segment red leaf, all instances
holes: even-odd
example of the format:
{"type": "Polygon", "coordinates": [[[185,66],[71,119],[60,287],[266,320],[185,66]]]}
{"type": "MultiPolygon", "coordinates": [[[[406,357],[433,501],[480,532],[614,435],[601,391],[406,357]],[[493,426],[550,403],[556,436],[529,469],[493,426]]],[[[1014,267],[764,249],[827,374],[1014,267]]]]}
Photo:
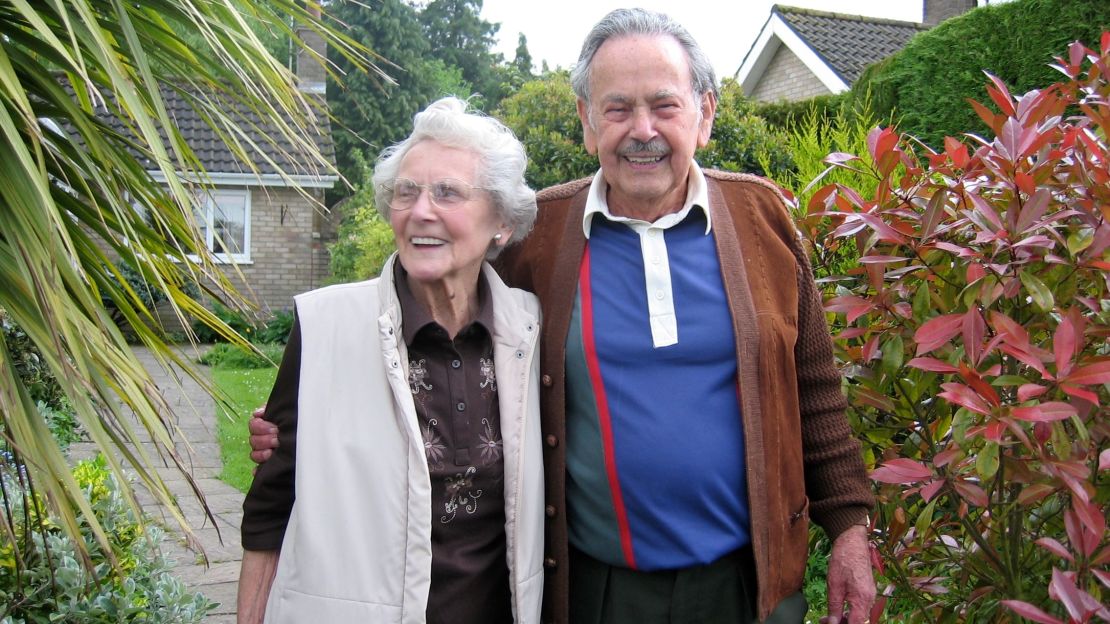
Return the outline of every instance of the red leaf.
{"type": "Polygon", "coordinates": [[[1018,389],[1018,399],[1021,403],[1042,395],[1048,391],[1047,387],[1037,384],[1022,384],[1018,389]]]}
{"type": "Polygon", "coordinates": [[[995,442],[1001,442],[1002,434],[1007,428],[1006,422],[999,420],[987,424],[983,429],[983,434],[986,439],[995,442]]]}
{"type": "Polygon", "coordinates": [[[907,366],[916,368],[927,371],[941,373],[955,373],[959,370],[956,366],[952,365],[935,358],[925,357],[916,357],[907,362],[907,366]]]}
{"type": "Polygon", "coordinates": [[[876,126],[868,135],[867,141],[870,152],[874,162],[878,163],[885,156],[890,153],[897,144],[899,137],[891,127],[884,128],[876,126]]]}
{"type": "Polygon", "coordinates": [[[937,395],[950,402],[964,407],[974,412],[985,415],[990,414],[990,406],[976,392],[966,385],[953,382],[940,385],[945,390],[937,395]]]}
{"type": "Polygon", "coordinates": [[[960,376],[978,395],[986,400],[992,407],[996,407],[1000,405],[1000,399],[994,388],[984,381],[979,373],[961,362],[960,365],[960,376]]]}
{"type": "Polygon", "coordinates": [[[1005,343],[1018,348],[1023,351],[1030,352],[1030,344],[1028,334],[1022,326],[1003,313],[995,311],[991,311],[989,320],[991,325],[997,332],[1005,337],[1005,343]]]}
{"type": "Polygon", "coordinates": [[[924,501],[927,503],[934,498],[944,485],[944,480],[936,479],[922,487],[919,493],[924,501]]]}
{"type": "Polygon", "coordinates": [[[1026,351],[1006,343],[1002,343],[998,346],[1000,350],[1031,367],[1038,372],[1047,380],[1053,380],[1054,378],[1045,368],[1042,362],[1038,358],[1026,351]]]}
{"type": "Polygon", "coordinates": [[[847,340],[858,337],[867,333],[871,330],[865,327],[850,327],[835,335],[836,340],[847,340]]]}
{"type": "Polygon", "coordinates": [[[981,279],[986,276],[986,270],[980,263],[969,263],[967,267],[966,277],[968,284],[973,283],[981,279]]]}
{"type": "Polygon", "coordinates": [[[917,344],[917,356],[931,351],[947,343],[960,331],[963,314],[949,314],[932,318],[921,325],[914,334],[914,339],[917,344]]]}
{"type": "Polygon", "coordinates": [[[1046,402],[1037,405],[1022,407],[1015,407],[1011,412],[1011,416],[1017,419],[1029,422],[1048,422],[1062,420],[1069,418],[1077,414],[1077,410],[1072,406],[1066,403],[1060,402],[1046,402]]]}
{"type": "Polygon", "coordinates": [[[881,240],[900,244],[905,242],[905,237],[879,217],[870,213],[862,212],[855,215],[869,227],[879,236],[881,240]]]}
{"type": "Polygon", "coordinates": [[[1078,387],[1067,384],[1061,384],[1060,388],[1069,396],[1077,398],[1095,405],[1099,405],[1100,401],[1096,392],[1089,391],[1078,387]]]}
{"type": "Polygon", "coordinates": [[[1052,595],[1063,604],[1069,615],[1073,620],[1081,622],[1088,621],[1088,616],[1098,611],[1101,607],[1097,601],[1086,592],[1079,589],[1068,575],[1053,567],[1052,579],[1049,586],[1050,596],[1052,595]]]}
{"type": "Polygon", "coordinates": [[[903,484],[916,483],[933,477],[932,471],[926,466],[920,462],[906,458],[897,458],[886,462],[872,471],[871,478],[876,481],[894,484],[903,484]]]}
{"type": "Polygon", "coordinates": [[[910,259],[905,257],[884,255],[872,254],[862,256],[857,260],[862,264],[887,264],[907,261],[910,259]]]}
{"type": "Polygon", "coordinates": [[[944,141],[945,145],[945,152],[952,161],[955,166],[961,169],[966,169],[969,159],[968,150],[966,145],[957,139],[952,137],[946,137],[944,141]]]}
{"type": "Polygon", "coordinates": [[[1072,509],[1080,524],[1079,536],[1073,537],[1069,531],[1069,538],[1075,547],[1086,557],[1093,555],[1106,529],[1106,519],[1100,511],[1098,504],[1090,501],[1079,500],[1078,497],[1072,496],[1072,509]]]}
{"type": "Polygon", "coordinates": [[[1081,385],[1092,385],[1110,383],[1110,360],[1105,360],[1078,368],[1061,381],[1081,385]]]}
{"type": "Polygon", "coordinates": [[[1015,174],[1015,183],[1019,190],[1027,195],[1032,195],[1036,190],[1036,183],[1032,176],[1025,172],[1020,171],[1015,174]]]}
{"type": "Polygon", "coordinates": [[[934,456],[932,464],[939,468],[947,465],[956,459],[962,457],[963,451],[958,447],[949,447],[934,456]]]}
{"type": "Polygon", "coordinates": [[[831,312],[842,312],[846,313],[846,319],[849,324],[874,308],[874,303],[867,299],[852,295],[846,295],[833,298],[826,302],[825,309],[831,312]]]}
{"type": "Polygon", "coordinates": [[[876,357],[879,352],[879,341],[880,335],[874,335],[868,339],[861,349],[861,358],[864,362],[868,362],[876,358],[876,357]]]}
{"type": "Polygon", "coordinates": [[[988,86],[988,94],[1001,111],[1003,115],[1010,116],[1014,116],[1016,112],[1013,105],[1013,99],[1006,85],[997,77],[987,72],[987,75],[994,87],[988,86]]]}
{"type": "Polygon", "coordinates": [[[1064,315],[1054,335],[1053,342],[1053,348],[1058,377],[1066,378],[1071,371],[1079,337],[1076,331],[1076,327],[1068,315],[1064,315]]]}
{"type": "Polygon", "coordinates": [[[1031,620],[1040,624],[1065,624],[1065,623],[1046,613],[1037,607],[1024,601],[1016,600],[1002,600],[1001,603],[1022,617],[1031,620]]]}
{"type": "Polygon", "coordinates": [[[969,98],[967,100],[972,107],[988,127],[989,127],[996,133],[1000,132],[1001,124],[1005,117],[995,113],[979,102],[969,98]]]}
{"type": "Polygon", "coordinates": [[[1024,205],[1019,214],[1016,225],[1016,232],[1023,233],[1035,225],[1041,218],[1047,210],[1053,192],[1047,188],[1041,188],[1036,191],[1024,205]]]}
{"type": "MultiPolygon", "coordinates": [[[[982,317],[977,308],[972,307],[963,315],[962,326],[962,337],[965,349],[971,362],[975,364],[979,363],[983,348],[983,342],[986,331],[986,325],[982,317]]],[[[995,394],[993,389],[989,391],[991,395],[995,394]]]]}
{"type": "Polygon", "coordinates": [[[1057,539],[1046,537],[1035,541],[1036,544],[1044,548],[1057,556],[1065,559],[1070,562],[1074,562],[1074,557],[1057,539]]]}
{"type": "Polygon", "coordinates": [[[987,507],[989,504],[989,500],[984,490],[979,486],[973,483],[962,480],[958,480],[953,484],[956,490],[964,500],[978,507],[987,507]]]}
{"type": "Polygon", "coordinates": [[[976,193],[968,193],[968,196],[975,208],[976,212],[984,216],[995,230],[1003,231],[1007,228],[1003,223],[998,213],[991,204],[976,193]]]}
{"type": "Polygon", "coordinates": [[[1027,506],[1041,500],[1050,494],[1056,491],[1056,488],[1050,485],[1042,483],[1038,483],[1024,487],[1018,497],[1018,501],[1019,505],[1027,506]]]}

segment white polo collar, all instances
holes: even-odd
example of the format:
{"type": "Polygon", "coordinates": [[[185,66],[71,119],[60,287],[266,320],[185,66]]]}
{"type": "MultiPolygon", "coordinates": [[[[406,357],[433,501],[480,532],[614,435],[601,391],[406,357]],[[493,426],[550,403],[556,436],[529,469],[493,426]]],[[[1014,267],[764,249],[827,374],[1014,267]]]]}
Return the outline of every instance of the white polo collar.
{"type": "Polygon", "coordinates": [[[682,210],[662,217],[653,222],[611,215],[606,200],[607,185],[600,170],[594,177],[588,194],[583,221],[583,232],[589,240],[593,218],[599,214],[613,222],[622,223],[639,235],[644,271],[643,280],[648,309],[648,317],[655,349],[678,344],[678,332],[668,252],[664,232],[683,221],[695,207],[704,213],[706,222],[705,235],[711,233],[711,226],[707,186],[704,175],[697,163],[693,162],[689,173],[687,198],[682,210]]]}
{"type": "Polygon", "coordinates": [[[586,238],[590,237],[592,223],[594,216],[599,214],[613,222],[641,225],[663,229],[667,229],[684,220],[695,207],[704,213],[706,221],[705,233],[709,234],[712,228],[710,212],[708,206],[708,191],[705,177],[700,167],[696,162],[692,162],[688,179],[687,197],[683,207],[680,211],[666,215],[652,222],[611,214],[607,202],[608,185],[603,176],[603,172],[599,169],[592,181],[587,198],[583,220],[583,231],[586,238]]]}

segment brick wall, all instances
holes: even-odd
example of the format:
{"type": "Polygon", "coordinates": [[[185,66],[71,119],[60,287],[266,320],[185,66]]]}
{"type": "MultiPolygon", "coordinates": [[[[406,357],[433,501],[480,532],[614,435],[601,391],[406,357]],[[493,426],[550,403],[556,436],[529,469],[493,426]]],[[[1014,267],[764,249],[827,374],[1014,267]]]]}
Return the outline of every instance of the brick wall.
{"type": "MultiPolygon", "coordinates": [[[[249,263],[240,264],[239,268],[246,281],[246,287],[234,274],[234,269],[229,266],[227,272],[241,292],[257,305],[262,316],[268,316],[275,311],[292,308],[292,296],[322,286],[328,274],[329,257],[326,247],[328,242],[334,241],[334,228],[329,215],[321,213],[319,207],[312,206],[293,189],[266,187],[251,189],[251,258],[249,263]]],[[[322,191],[316,191],[318,199],[322,199],[322,191]]]]}
{"type": "Polygon", "coordinates": [[[756,87],[749,96],[758,101],[771,102],[781,100],[796,101],[820,95],[826,95],[831,93],[824,85],[786,45],[780,45],[756,87]]]}

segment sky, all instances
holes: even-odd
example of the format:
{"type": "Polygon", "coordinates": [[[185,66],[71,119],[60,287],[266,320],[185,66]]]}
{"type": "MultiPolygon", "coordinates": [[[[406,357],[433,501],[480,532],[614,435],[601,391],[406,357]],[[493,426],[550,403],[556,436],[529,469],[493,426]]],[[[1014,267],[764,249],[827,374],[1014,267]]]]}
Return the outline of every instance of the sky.
{"type": "MultiPolygon", "coordinates": [[[[719,79],[734,75],[768,17],[775,0],[627,0],[623,1],[601,0],[484,0],[482,14],[484,20],[501,23],[497,50],[508,60],[514,59],[519,33],[524,33],[536,71],[544,59],[552,69],[557,67],[570,68],[576,61],[583,40],[590,27],[612,9],[637,6],[666,13],[684,25],[710,56],[719,79]]],[[[784,5],[833,12],[918,22],[922,19],[922,0],[779,0],[784,5]]]]}

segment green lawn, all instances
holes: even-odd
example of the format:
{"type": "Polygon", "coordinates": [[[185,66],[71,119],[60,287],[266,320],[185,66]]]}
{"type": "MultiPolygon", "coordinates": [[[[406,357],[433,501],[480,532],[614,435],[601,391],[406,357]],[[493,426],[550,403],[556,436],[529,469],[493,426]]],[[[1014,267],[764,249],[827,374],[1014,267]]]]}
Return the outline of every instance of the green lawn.
{"type": "Polygon", "coordinates": [[[233,369],[216,367],[211,370],[213,382],[231,398],[235,412],[229,415],[223,410],[217,421],[217,429],[223,464],[223,470],[219,478],[230,485],[244,492],[249,488],[252,478],[254,465],[249,458],[247,421],[253,409],[266,402],[278,368],[233,369]]]}

